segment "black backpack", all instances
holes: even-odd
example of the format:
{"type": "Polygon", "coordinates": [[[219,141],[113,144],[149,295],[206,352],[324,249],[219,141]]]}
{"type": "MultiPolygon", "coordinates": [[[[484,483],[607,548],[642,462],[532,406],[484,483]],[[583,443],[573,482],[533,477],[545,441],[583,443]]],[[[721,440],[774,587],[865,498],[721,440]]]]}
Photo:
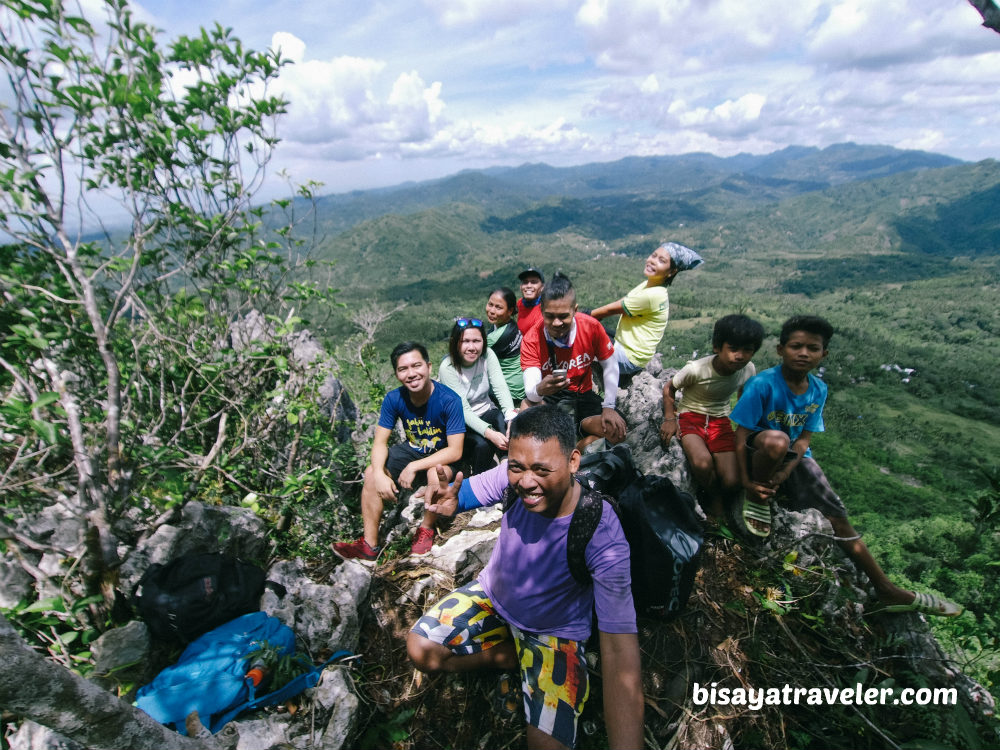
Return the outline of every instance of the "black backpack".
{"type": "Polygon", "coordinates": [[[571,573],[578,582],[588,584],[592,580],[585,561],[586,548],[603,515],[602,499],[607,499],[618,516],[630,548],[632,593],[637,614],[670,620],[682,612],[691,593],[700,561],[700,552],[703,539],[693,497],[688,493],[679,491],[666,476],[642,475],[635,466],[627,445],[618,445],[611,450],[584,456],[576,479],[588,490],[582,494],[570,524],[567,553],[571,573]],[[613,495],[617,500],[604,496],[601,491],[613,495]]]}
{"type": "Polygon", "coordinates": [[[279,584],[265,582],[265,572],[258,566],[218,553],[186,554],[165,564],[150,564],[133,592],[133,600],[139,613],[154,637],[188,643],[205,633],[239,616],[259,610],[259,601],[267,584],[282,590],[279,584]]]}

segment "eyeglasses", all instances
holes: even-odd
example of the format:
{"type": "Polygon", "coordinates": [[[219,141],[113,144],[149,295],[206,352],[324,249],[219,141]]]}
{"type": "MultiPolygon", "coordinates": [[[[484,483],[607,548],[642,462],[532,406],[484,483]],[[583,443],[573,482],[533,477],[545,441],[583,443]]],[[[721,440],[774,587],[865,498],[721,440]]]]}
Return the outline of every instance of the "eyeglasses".
{"type": "Polygon", "coordinates": [[[460,329],[464,329],[468,327],[481,328],[485,325],[482,320],[477,318],[457,318],[455,325],[460,329]]]}

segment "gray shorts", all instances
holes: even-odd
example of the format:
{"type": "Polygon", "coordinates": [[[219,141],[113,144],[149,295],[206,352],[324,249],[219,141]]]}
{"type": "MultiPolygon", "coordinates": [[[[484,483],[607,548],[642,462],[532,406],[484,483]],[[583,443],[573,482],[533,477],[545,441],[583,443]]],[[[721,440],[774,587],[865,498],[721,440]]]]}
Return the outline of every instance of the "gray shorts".
{"type": "MultiPolygon", "coordinates": [[[[840,518],[847,518],[846,507],[841,499],[833,490],[828,480],[816,461],[810,457],[803,457],[778,489],[777,500],[783,507],[799,512],[812,508],[819,510],[825,516],[840,518]]],[[[752,458],[754,451],[752,441],[756,436],[756,432],[747,438],[747,453],[748,469],[752,471],[752,458]]],[[[794,460],[797,454],[789,450],[783,462],[783,466],[794,460]]]]}

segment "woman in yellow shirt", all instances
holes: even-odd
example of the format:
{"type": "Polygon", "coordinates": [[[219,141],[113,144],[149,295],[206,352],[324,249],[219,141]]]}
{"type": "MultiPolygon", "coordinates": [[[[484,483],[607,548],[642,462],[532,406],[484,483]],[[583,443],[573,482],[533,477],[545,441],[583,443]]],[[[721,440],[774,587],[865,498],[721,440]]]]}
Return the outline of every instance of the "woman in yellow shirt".
{"type": "Polygon", "coordinates": [[[590,314],[598,320],[616,314],[621,316],[615,334],[615,353],[618,360],[620,376],[633,375],[639,371],[649,362],[665,332],[669,313],[668,287],[679,272],[692,269],[702,264],[703,260],[694,250],[673,242],[667,242],[656,248],[646,260],[644,268],[645,280],[633,289],[623,298],[593,310],[590,314]]]}

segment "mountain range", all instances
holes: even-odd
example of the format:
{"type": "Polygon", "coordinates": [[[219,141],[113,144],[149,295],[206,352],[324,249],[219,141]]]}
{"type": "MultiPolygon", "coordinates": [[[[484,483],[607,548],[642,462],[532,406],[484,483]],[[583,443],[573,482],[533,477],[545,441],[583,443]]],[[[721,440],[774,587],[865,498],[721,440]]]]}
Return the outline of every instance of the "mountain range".
{"type": "Polygon", "coordinates": [[[493,213],[504,215],[553,197],[583,199],[622,194],[650,197],[676,196],[684,193],[703,198],[730,193],[753,200],[773,200],[862,180],[868,180],[904,172],[957,165],[962,162],[951,157],[919,151],[846,143],[824,148],[792,146],[770,154],[722,157],[701,153],[668,156],[628,157],[617,161],[559,168],[541,164],[469,170],[444,178],[416,183],[410,182],[393,187],[326,196],[319,199],[319,210],[328,231],[343,231],[360,222],[389,213],[406,214],[457,202],[486,207],[493,213]]]}

